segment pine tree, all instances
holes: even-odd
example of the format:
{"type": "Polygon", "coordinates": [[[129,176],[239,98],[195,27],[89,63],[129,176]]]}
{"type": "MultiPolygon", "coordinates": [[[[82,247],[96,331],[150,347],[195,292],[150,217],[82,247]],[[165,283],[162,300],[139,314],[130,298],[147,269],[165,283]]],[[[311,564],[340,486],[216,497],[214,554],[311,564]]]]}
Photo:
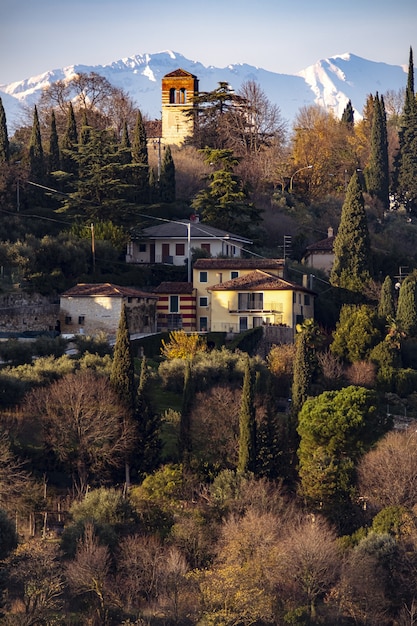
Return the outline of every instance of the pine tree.
{"type": "Polygon", "coordinates": [[[371,261],[371,247],[363,196],[357,171],[352,177],[347,190],[345,199],[342,209],[340,225],[334,243],[334,261],[330,276],[330,281],[332,285],[356,292],[362,293],[365,286],[370,277],[371,261]]]}
{"type": "Polygon", "coordinates": [[[246,358],[240,413],[239,422],[239,450],[237,471],[241,474],[249,472],[255,472],[256,468],[256,426],[254,396],[254,383],[252,369],[250,363],[249,357],[246,358]]]}
{"type": "Polygon", "coordinates": [[[399,330],[405,333],[409,337],[415,337],[417,334],[417,287],[416,278],[413,274],[406,277],[400,287],[397,310],[396,320],[399,330]]]}
{"type": "Polygon", "coordinates": [[[123,306],[120,317],[116,340],[114,348],[110,380],[111,384],[129,410],[133,410],[135,402],[134,377],[134,363],[131,346],[126,307],[123,306]]]}
{"type": "Polygon", "coordinates": [[[383,97],[380,98],[377,92],[374,102],[374,113],[372,122],[371,139],[371,152],[369,162],[365,171],[365,177],[369,194],[379,199],[384,210],[389,209],[389,175],[387,127],[385,109],[383,97]]]}
{"type": "Polygon", "coordinates": [[[386,321],[395,318],[394,291],[393,286],[393,282],[390,276],[386,276],[382,286],[378,306],[378,316],[386,321]]]}
{"type": "Polygon", "coordinates": [[[0,99],[0,165],[9,163],[10,151],[6,118],[5,112],[1,98],[0,99]]]}
{"type": "Polygon", "coordinates": [[[165,202],[169,203],[175,201],[176,197],[175,167],[171,151],[170,146],[166,146],[160,174],[159,186],[161,202],[165,202]]]}
{"type": "Polygon", "coordinates": [[[136,458],[133,463],[138,466],[138,471],[140,475],[150,474],[159,466],[161,450],[160,427],[160,420],[158,415],[152,405],[152,400],[150,392],[150,382],[146,357],[143,357],[141,364],[140,378],[137,392],[135,412],[135,421],[137,425],[138,437],[138,445],[136,458]]]}
{"type": "Polygon", "coordinates": [[[349,129],[353,129],[354,125],[354,112],[351,100],[349,100],[344,110],[342,115],[341,122],[346,125],[349,129]]]}
{"type": "Polygon", "coordinates": [[[32,129],[29,145],[28,157],[29,165],[29,175],[32,181],[38,182],[38,183],[43,181],[45,176],[45,162],[41,136],[39,119],[37,109],[35,105],[32,129]]]}
{"type": "Polygon", "coordinates": [[[396,176],[397,180],[397,192],[401,201],[403,202],[407,210],[416,214],[417,212],[417,103],[414,88],[414,75],[413,52],[410,47],[408,75],[404,108],[401,123],[401,127],[399,135],[399,151],[396,162],[397,172],[396,176]]]}
{"type": "Polygon", "coordinates": [[[50,134],[49,145],[49,172],[53,172],[61,170],[60,155],[59,144],[57,131],[55,114],[52,109],[51,118],[50,134]]]}

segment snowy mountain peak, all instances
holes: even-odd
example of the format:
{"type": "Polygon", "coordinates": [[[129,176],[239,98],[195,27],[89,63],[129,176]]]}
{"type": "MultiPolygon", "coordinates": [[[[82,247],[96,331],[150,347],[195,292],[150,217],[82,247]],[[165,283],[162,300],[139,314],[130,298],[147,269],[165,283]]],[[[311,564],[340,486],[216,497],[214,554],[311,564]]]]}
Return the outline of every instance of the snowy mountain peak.
{"type": "Polygon", "coordinates": [[[200,91],[210,91],[216,88],[220,82],[227,82],[237,92],[246,81],[255,81],[273,104],[278,105],[283,118],[291,123],[301,107],[316,104],[334,112],[340,118],[348,101],[352,101],[356,120],[360,119],[367,96],[371,93],[391,91],[398,91],[405,87],[407,67],[395,66],[367,60],[350,53],[339,54],[319,61],[295,74],[278,74],[246,63],[229,65],[223,68],[212,66],[207,67],[197,61],[191,61],[176,51],[167,50],[155,53],[145,53],[123,58],[106,65],[89,66],[83,65],[72,65],[64,68],[51,70],[39,75],[5,85],[0,85],[0,94],[5,110],[10,135],[22,123],[24,110],[33,107],[37,102],[43,89],[58,80],[67,80],[77,74],[94,72],[105,77],[113,85],[124,89],[136,103],[144,115],[154,119],[160,117],[161,101],[161,78],[179,67],[198,76],[200,91]]]}

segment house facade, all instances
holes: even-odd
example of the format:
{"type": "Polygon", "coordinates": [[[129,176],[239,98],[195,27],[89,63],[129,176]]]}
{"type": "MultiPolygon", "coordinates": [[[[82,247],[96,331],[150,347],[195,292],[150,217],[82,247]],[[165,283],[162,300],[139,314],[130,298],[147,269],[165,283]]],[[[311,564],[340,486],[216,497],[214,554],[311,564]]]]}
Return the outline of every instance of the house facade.
{"type": "Polygon", "coordinates": [[[335,238],[333,232],[333,228],[329,227],[327,238],[314,243],[310,245],[306,248],[306,252],[303,259],[303,263],[308,266],[316,269],[320,269],[328,275],[330,275],[334,260],[334,252],[333,247],[335,238]]]}
{"type": "Polygon", "coordinates": [[[183,267],[191,257],[192,249],[201,248],[212,256],[241,257],[242,248],[252,244],[250,240],[207,225],[196,220],[184,220],[182,221],[171,221],[143,229],[140,235],[132,238],[127,247],[126,262],[138,264],[170,264],[183,267]]]}
{"type": "Polygon", "coordinates": [[[101,331],[113,336],[117,331],[123,306],[125,305],[130,334],[148,334],[156,332],[157,320],[157,308],[158,296],[133,288],[120,286],[108,283],[92,284],[78,284],[62,294],[60,298],[60,309],[59,320],[62,333],[71,334],[83,333],[94,335],[101,331]]]}
{"type": "MultiPolygon", "coordinates": [[[[265,270],[277,277],[284,277],[285,261],[281,259],[258,259],[232,258],[228,259],[222,258],[212,258],[210,259],[199,259],[194,263],[193,270],[193,284],[196,290],[196,306],[197,330],[201,331],[206,330],[213,330],[212,315],[212,295],[210,288],[218,284],[248,275],[256,269],[265,270]]],[[[229,331],[230,329],[225,321],[224,327],[229,331]]]]}
{"type": "Polygon", "coordinates": [[[157,331],[162,332],[182,329],[187,332],[191,332],[196,330],[196,291],[191,283],[187,282],[162,282],[153,292],[158,296],[157,313],[157,331]]]}
{"type": "Polygon", "coordinates": [[[260,326],[274,326],[291,330],[292,338],[296,325],[305,319],[314,317],[314,292],[302,286],[288,281],[267,271],[257,269],[251,272],[212,286],[207,289],[210,296],[210,311],[211,315],[210,326],[210,331],[237,333],[260,326]]]}

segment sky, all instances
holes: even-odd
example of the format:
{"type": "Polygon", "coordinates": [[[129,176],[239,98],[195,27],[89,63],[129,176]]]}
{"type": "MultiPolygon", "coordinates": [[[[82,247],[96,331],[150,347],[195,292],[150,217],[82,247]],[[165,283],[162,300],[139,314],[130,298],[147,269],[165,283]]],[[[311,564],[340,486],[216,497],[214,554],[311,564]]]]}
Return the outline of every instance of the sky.
{"type": "Polygon", "coordinates": [[[396,65],[408,65],[410,45],[417,59],[417,0],[151,0],[0,0],[0,85],[39,75],[46,71],[76,64],[103,65],[134,55],[172,50],[206,66],[224,67],[231,64],[245,63],[278,73],[294,74],[319,60],[348,52],[370,60],[396,65]]]}

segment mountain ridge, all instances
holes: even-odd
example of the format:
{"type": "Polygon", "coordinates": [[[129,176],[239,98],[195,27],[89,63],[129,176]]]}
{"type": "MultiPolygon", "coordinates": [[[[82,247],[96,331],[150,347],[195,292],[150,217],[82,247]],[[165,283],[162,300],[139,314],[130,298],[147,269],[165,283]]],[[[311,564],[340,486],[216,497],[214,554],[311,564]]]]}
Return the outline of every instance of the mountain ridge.
{"type": "Polygon", "coordinates": [[[196,75],[199,80],[199,90],[210,91],[216,88],[219,82],[228,82],[236,92],[248,80],[256,81],[271,102],[279,106],[283,119],[291,123],[301,107],[315,104],[334,111],[335,115],[340,118],[347,103],[350,99],[355,111],[355,119],[360,119],[367,96],[371,93],[384,93],[389,90],[397,91],[406,87],[406,67],[368,60],[350,53],[345,53],[322,59],[295,74],[278,73],[245,63],[228,65],[222,68],[204,65],[198,61],[193,61],[176,52],[167,50],[157,53],[145,53],[123,58],[105,65],[72,65],[47,71],[20,81],[0,85],[0,93],[6,113],[9,132],[13,132],[22,122],[26,111],[36,104],[42,89],[56,81],[68,79],[80,72],[88,73],[93,71],[105,77],[114,86],[124,88],[144,115],[152,119],[160,118],[161,96],[161,80],[164,75],[180,67],[196,75]]]}

